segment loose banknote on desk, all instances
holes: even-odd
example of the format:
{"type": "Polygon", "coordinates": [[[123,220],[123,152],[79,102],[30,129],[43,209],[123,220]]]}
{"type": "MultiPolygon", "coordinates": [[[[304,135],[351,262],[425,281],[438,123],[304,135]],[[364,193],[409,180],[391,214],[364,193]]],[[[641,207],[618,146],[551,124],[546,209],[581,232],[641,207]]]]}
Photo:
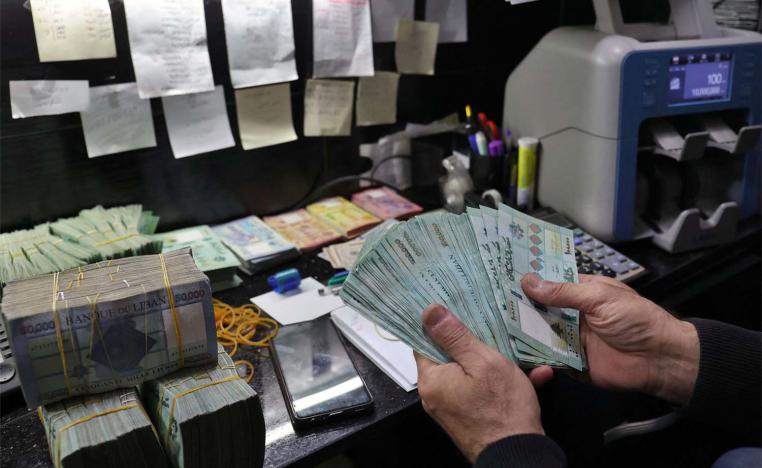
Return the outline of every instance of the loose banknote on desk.
{"type": "Polygon", "coordinates": [[[520,282],[524,274],[532,272],[544,279],[566,282],[578,282],[572,232],[501,205],[498,210],[485,207],[470,209],[465,214],[433,213],[420,215],[408,221],[393,225],[378,235],[369,236],[341,292],[342,299],[350,306],[430,359],[442,363],[451,360],[429,337],[421,326],[421,311],[431,303],[444,304],[470,328],[480,340],[499,350],[506,357],[526,367],[547,364],[556,367],[583,370],[587,366],[580,342],[578,310],[546,307],[532,302],[523,292],[520,282]]]}
{"type": "Polygon", "coordinates": [[[216,226],[212,228],[223,242],[238,258],[241,264],[240,269],[245,273],[251,275],[298,257],[299,253],[295,245],[288,241],[269,226],[257,216],[249,216],[240,219],[216,226]]]}
{"type": "Polygon", "coordinates": [[[10,341],[26,402],[32,407],[78,395],[103,392],[157,378],[183,367],[214,361],[217,351],[214,317],[209,280],[195,264],[188,248],[162,254],[140,256],[101,262],[65,271],[9,283],[3,290],[2,315],[10,341]]]}

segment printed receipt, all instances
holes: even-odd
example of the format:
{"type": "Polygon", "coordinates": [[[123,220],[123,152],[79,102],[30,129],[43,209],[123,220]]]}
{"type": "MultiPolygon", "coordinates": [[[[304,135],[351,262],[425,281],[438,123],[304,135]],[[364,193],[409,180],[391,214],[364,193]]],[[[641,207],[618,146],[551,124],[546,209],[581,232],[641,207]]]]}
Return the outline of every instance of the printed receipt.
{"type": "Polygon", "coordinates": [[[313,55],[314,63],[313,73],[315,77],[354,76],[372,76],[374,72],[373,53],[371,31],[371,20],[369,0],[313,0],[313,41],[314,51],[313,55]]]}
{"type": "Polygon", "coordinates": [[[207,46],[206,26],[203,0],[124,0],[131,55],[140,97],[144,99],[158,97],[213,91],[214,84],[207,46]]]}
{"type": "Polygon", "coordinates": [[[36,40],[40,62],[48,62],[108,58],[116,57],[116,53],[111,12],[108,0],[30,0],[36,40]]]}

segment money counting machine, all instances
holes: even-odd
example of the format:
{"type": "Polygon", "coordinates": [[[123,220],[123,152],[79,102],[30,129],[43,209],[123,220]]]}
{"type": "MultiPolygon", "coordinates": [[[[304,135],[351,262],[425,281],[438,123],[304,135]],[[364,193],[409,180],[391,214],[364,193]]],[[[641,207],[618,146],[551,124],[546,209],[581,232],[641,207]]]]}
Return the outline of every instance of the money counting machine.
{"type": "Polygon", "coordinates": [[[761,63],[762,35],[717,26],[709,0],[669,0],[670,21],[659,23],[627,23],[623,15],[626,0],[594,0],[597,22],[594,27],[561,27],[546,35],[508,78],[505,93],[504,123],[516,134],[541,138],[538,178],[538,201],[567,215],[584,229],[604,241],[621,241],[650,236],[655,244],[668,251],[677,252],[724,242],[734,238],[738,220],[758,212],[760,200],[761,63]]]}

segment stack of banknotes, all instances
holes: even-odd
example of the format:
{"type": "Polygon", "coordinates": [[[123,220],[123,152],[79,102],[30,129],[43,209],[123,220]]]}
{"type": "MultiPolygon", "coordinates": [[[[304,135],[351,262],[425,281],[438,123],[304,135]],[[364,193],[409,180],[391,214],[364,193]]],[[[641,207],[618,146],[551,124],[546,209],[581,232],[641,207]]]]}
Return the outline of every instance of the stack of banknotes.
{"type": "Polygon", "coordinates": [[[82,267],[10,283],[5,287],[2,302],[2,314],[13,352],[26,402],[31,407],[78,395],[103,392],[157,378],[180,368],[216,360],[217,349],[214,318],[209,280],[197,267],[188,248],[162,254],[103,261],[82,267]]]}
{"type": "Polygon", "coordinates": [[[220,345],[217,350],[218,360],[216,365],[185,369],[159,379],[143,383],[140,392],[145,406],[156,428],[170,462],[176,468],[209,467],[239,468],[261,466],[264,455],[264,440],[265,432],[263,415],[257,394],[246,382],[239,377],[233,361],[220,345]]]}
{"type": "Polygon", "coordinates": [[[344,237],[350,239],[355,237],[381,222],[380,219],[364,210],[342,197],[331,197],[309,205],[305,208],[308,212],[340,233],[344,237]]]}
{"type": "Polygon", "coordinates": [[[356,262],[341,291],[341,298],[353,308],[430,359],[442,363],[451,360],[430,338],[421,326],[420,313],[428,304],[437,303],[447,306],[484,342],[497,349],[508,358],[526,367],[547,364],[556,367],[583,370],[586,366],[579,333],[579,314],[577,310],[546,307],[532,302],[523,292],[520,282],[524,274],[532,272],[549,281],[578,282],[572,232],[501,205],[497,210],[485,207],[470,209],[465,214],[434,213],[421,215],[368,236],[356,262]]]}
{"type": "Polygon", "coordinates": [[[308,251],[342,238],[341,234],[329,226],[319,220],[303,209],[294,211],[275,216],[265,217],[264,221],[298,248],[303,251],[308,251]]]}
{"type": "Polygon", "coordinates": [[[403,219],[419,213],[423,211],[420,206],[403,197],[387,187],[382,187],[378,188],[374,188],[353,194],[351,198],[351,202],[381,219],[403,219]]]}
{"type": "Polygon", "coordinates": [[[144,211],[139,204],[107,209],[99,206],[80,212],[79,216],[39,225],[29,230],[21,230],[0,235],[0,284],[76,267],[105,259],[160,252],[162,243],[147,236],[155,231],[159,218],[148,211],[144,211]]]}
{"type": "Polygon", "coordinates": [[[95,395],[81,396],[39,407],[38,414],[43,425],[52,461],[57,468],[83,468],[90,467],[113,468],[159,468],[168,466],[156,432],[138,397],[135,388],[112,391],[95,395]]]}
{"type": "Polygon", "coordinates": [[[245,273],[251,275],[268,269],[279,264],[292,260],[299,256],[299,252],[295,245],[288,241],[256,216],[248,216],[225,224],[214,226],[213,230],[223,242],[238,258],[240,264],[239,268],[245,273]]]}
{"type": "Polygon", "coordinates": [[[211,283],[212,293],[239,286],[243,281],[235,274],[240,264],[233,253],[227,248],[209,226],[202,225],[165,233],[156,234],[152,237],[163,243],[162,253],[169,252],[184,248],[191,248],[194,260],[199,269],[207,275],[211,283]]]}

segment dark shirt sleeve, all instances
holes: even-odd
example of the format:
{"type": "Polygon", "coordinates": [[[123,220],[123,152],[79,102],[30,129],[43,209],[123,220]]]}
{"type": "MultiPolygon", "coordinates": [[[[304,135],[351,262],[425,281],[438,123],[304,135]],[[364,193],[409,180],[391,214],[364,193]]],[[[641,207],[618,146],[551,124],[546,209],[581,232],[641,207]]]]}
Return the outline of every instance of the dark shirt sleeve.
{"type": "Polygon", "coordinates": [[[691,399],[684,411],[685,416],[741,435],[748,436],[758,441],[760,437],[761,419],[760,402],[762,398],[762,334],[732,325],[706,319],[690,319],[697,329],[700,347],[700,356],[698,376],[691,399]]]}
{"type": "Polygon", "coordinates": [[[475,468],[493,468],[504,467],[521,468],[525,467],[542,468],[561,468],[566,467],[566,457],[561,448],[552,440],[545,436],[537,434],[520,434],[499,440],[489,445],[480,453],[475,464],[475,468]]]}

